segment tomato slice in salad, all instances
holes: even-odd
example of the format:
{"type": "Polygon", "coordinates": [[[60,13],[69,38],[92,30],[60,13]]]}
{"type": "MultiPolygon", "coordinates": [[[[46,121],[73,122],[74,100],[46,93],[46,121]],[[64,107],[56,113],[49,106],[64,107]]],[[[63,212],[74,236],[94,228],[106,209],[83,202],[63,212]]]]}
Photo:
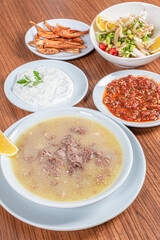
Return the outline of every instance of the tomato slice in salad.
{"type": "Polygon", "coordinates": [[[111,56],[112,55],[117,56],[118,55],[118,51],[114,48],[110,48],[108,52],[111,56]]]}
{"type": "Polygon", "coordinates": [[[104,51],[105,51],[108,46],[109,45],[106,45],[102,43],[100,43],[99,46],[100,49],[104,51]]]}
{"type": "Polygon", "coordinates": [[[108,45],[103,44],[105,43],[101,43],[100,42],[99,47],[101,50],[105,51],[111,55],[118,56],[118,50],[117,52],[116,48],[110,48],[107,52],[106,50],[108,46],[108,45]]]}

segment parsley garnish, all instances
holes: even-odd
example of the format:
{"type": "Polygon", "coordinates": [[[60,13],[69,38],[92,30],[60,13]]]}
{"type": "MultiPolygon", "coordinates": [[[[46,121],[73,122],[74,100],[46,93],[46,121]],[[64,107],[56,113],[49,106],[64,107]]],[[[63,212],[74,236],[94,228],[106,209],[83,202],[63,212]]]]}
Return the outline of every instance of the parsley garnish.
{"type": "Polygon", "coordinates": [[[20,84],[24,84],[24,86],[26,86],[30,83],[32,82],[25,74],[24,76],[25,78],[18,81],[16,82],[20,84]]]}
{"type": "Polygon", "coordinates": [[[32,85],[29,86],[33,87],[31,86],[36,86],[38,84],[43,82],[43,81],[39,75],[39,72],[37,71],[33,71],[35,79],[35,81],[30,80],[25,74],[24,76],[25,78],[18,81],[16,82],[20,84],[24,84],[24,86],[26,86],[31,83],[32,85]]]}
{"type": "Polygon", "coordinates": [[[139,21],[140,27],[143,27],[143,23],[139,20],[138,23],[139,21]]]}

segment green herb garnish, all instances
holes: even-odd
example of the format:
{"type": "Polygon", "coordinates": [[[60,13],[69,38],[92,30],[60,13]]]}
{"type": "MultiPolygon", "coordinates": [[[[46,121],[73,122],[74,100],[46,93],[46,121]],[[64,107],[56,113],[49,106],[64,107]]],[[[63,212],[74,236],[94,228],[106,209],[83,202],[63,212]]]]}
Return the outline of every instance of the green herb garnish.
{"type": "Polygon", "coordinates": [[[26,86],[31,83],[33,85],[30,85],[30,87],[35,86],[38,84],[43,82],[43,81],[39,75],[39,72],[37,71],[33,71],[35,79],[35,81],[30,80],[25,74],[24,76],[25,78],[18,81],[17,82],[17,83],[21,84],[25,84],[23,85],[26,86]]]}
{"type": "Polygon", "coordinates": [[[39,73],[38,71],[33,71],[35,79],[35,80],[32,85],[35,86],[38,84],[43,82],[44,81],[40,78],[39,73]]]}
{"type": "Polygon", "coordinates": [[[131,50],[127,47],[125,47],[124,50],[125,53],[129,52],[131,50]]]}
{"type": "Polygon", "coordinates": [[[143,27],[143,23],[139,20],[138,21],[140,25],[140,27],[143,27]]]}
{"type": "Polygon", "coordinates": [[[144,42],[147,42],[151,39],[147,36],[149,35],[144,35],[142,38],[143,43],[144,42]]]}
{"type": "Polygon", "coordinates": [[[18,81],[16,82],[20,84],[24,84],[24,86],[26,86],[30,83],[32,82],[25,74],[24,76],[25,78],[18,81]]]}

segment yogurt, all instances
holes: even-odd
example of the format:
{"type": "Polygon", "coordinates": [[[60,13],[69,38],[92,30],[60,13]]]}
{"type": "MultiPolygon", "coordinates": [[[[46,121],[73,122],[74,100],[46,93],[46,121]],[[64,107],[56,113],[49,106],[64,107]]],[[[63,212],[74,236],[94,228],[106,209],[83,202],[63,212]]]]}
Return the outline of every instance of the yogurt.
{"type": "Polygon", "coordinates": [[[57,104],[65,101],[70,98],[73,92],[74,88],[73,82],[72,81],[70,77],[64,72],[59,69],[51,67],[38,67],[40,68],[32,69],[28,69],[18,74],[17,77],[16,81],[13,87],[13,91],[15,95],[21,99],[23,101],[31,105],[36,106],[49,106],[57,104]],[[16,82],[24,78],[25,74],[31,81],[35,81],[35,79],[33,71],[38,71],[40,77],[43,82],[38,83],[36,86],[32,86],[32,84],[28,84],[27,86],[24,86],[24,84],[20,84],[16,82]]]}

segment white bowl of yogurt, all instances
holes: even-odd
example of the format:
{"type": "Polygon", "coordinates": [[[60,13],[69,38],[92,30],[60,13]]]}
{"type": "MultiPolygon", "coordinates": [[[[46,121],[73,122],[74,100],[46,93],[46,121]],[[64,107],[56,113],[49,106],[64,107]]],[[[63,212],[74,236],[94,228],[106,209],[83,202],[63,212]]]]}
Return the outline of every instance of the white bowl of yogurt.
{"type": "Polygon", "coordinates": [[[61,61],[53,60],[39,60],[37,61],[29,62],[17,68],[10,73],[7,78],[4,85],[4,91],[8,99],[16,106],[20,108],[31,112],[35,112],[41,110],[52,108],[73,106],[83,99],[86,94],[88,90],[88,81],[86,75],[77,67],[69,63],[61,61]],[[34,74],[36,71],[36,75],[34,74]]]}

